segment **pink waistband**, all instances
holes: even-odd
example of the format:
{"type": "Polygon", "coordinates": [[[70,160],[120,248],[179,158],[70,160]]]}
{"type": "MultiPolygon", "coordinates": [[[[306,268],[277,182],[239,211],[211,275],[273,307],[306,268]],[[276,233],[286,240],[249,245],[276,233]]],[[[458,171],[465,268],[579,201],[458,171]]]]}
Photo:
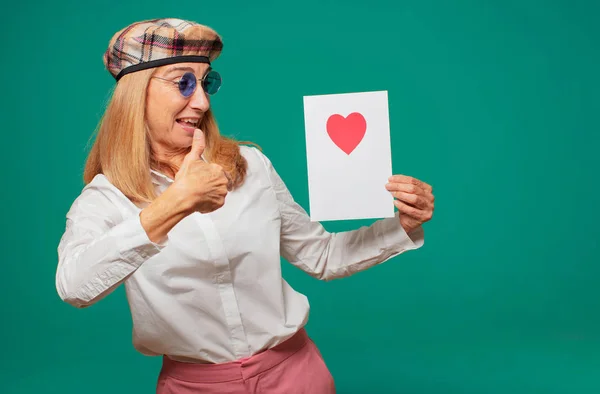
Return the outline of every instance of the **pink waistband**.
{"type": "Polygon", "coordinates": [[[176,361],[164,356],[161,373],[177,379],[191,382],[206,383],[214,383],[231,381],[244,379],[248,379],[262,372],[271,368],[280,363],[298,351],[305,345],[309,338],[304,328],[302,328],[292,337],[270,349],[245,359],[217,364],[202,364],[188,363],[176,361]]]}

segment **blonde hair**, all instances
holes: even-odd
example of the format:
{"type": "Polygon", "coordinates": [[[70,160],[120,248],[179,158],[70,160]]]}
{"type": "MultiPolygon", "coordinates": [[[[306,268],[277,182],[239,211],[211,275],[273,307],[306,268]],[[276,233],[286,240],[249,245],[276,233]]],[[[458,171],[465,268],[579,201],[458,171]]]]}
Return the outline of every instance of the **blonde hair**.
{"type": "MultiPolygon", "coordinates": [[[[126,75],[117,83],[103,116],[97,127],[95,140],[87,158],[83,177],[86,185],[98,174],[104,174],[112,184],[131,200],[136,203],[150,202],[157,197],[151,178],[150,169],[160,170],[166,168],[175,173],[179,169],[158,161],[153,155],[150,137],[145,121],[146,93],[149,82],[155,70],[148,69],[126,75]]],[[[206,147],[204,155],[208,161],[221,165],[232,180],[232,187],[235,188],[241,185],[245,179],[247,164],[239,149],[240,144],[254,144],[247,142],[239,142],[221,135],[211,110],[205,113],[200,128],[204,131],[206,139],[206,147]]]]}

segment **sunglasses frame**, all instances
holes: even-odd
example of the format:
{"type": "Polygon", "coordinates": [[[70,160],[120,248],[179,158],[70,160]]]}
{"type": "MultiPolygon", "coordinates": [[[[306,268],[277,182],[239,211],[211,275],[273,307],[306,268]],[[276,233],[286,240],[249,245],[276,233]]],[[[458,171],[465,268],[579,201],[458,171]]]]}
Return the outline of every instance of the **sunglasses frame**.
{"type": "Polygon", "coordinates": [[[201,86],[203,90],[206,94],[213,95],[217,93],[222,85],[222,79],[220,73],[213,69],[211,67],[201,79],[197,78],[195,74],[190,71],[186,72],[182,75],[178,81],[174,81],[169,79],[153,76],[153,78],[176,84],[180,93],[184,98],[190,98],[194,94],[198,87],[198,83],[196,83],[195,88],[189,96],[185,96],[182,91],[180,84],[184,76],[191,74],[195,80],[199,81],[201,86]],[[220,82],[219,86],[215,92],[211,93],[207,92],[206,88],[205,88],[204,84],[207,78],[212,72],[216,73],[218,75],[220,82]]]}

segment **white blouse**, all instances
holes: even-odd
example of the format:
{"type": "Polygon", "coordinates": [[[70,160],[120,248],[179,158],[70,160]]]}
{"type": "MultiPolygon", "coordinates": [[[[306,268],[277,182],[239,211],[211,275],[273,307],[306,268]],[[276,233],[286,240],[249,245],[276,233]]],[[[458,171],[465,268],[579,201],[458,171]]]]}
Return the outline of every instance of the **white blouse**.
{"type": "MultiPolygon", "coordinates": [[[[423,246],[424,233],[421,226],[407,235],[397,217],[378,220],[370,226],[347,232],[329,233],[317,222],[312,222],[306,212],[294,200],[267,157],[256,148],[242,146],[241,150],[248,163],[247,177],[243,186],[227,194],[225,206],[209,214],[193,213],[178,223],[161,244],[151,242],[140,223],[139,214],[141,209],[129,200],[102,175],[97,175],[82,191],[67,213],[66,229],[58,247],[57,290],[63,300],[76,307],[82,308],[94,304],[124,282],[133,321],[133,346],[145,355],[167,355],[175,360],[206,363],[221,363],[247,357],[284,341],[306,324],[309,313],[309,303],[306,297],[292,288],[282,277],[280,257],[318,279],[327,280],[345,277],[374,266],[402,253],[423,246]]],[[[165,190],[173,181],[153,170],[152,177],[159,193],[165,190]]]]}

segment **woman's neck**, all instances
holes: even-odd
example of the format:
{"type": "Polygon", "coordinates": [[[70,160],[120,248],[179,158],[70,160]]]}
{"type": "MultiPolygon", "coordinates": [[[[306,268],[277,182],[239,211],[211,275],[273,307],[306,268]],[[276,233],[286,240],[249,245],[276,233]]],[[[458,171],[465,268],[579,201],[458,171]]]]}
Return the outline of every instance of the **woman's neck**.
{"type": "Polygon", "coordinates": [[[177,151],[162,149],[159,146],[158,149],[153,147],[152,157],[153,167],[158,167],[153,169],[160,172],[165,175],[170,177],[170,178],[174,179],[177,172],[180,167],[187,152],[186,150],[177,150],[177,151]]]}

